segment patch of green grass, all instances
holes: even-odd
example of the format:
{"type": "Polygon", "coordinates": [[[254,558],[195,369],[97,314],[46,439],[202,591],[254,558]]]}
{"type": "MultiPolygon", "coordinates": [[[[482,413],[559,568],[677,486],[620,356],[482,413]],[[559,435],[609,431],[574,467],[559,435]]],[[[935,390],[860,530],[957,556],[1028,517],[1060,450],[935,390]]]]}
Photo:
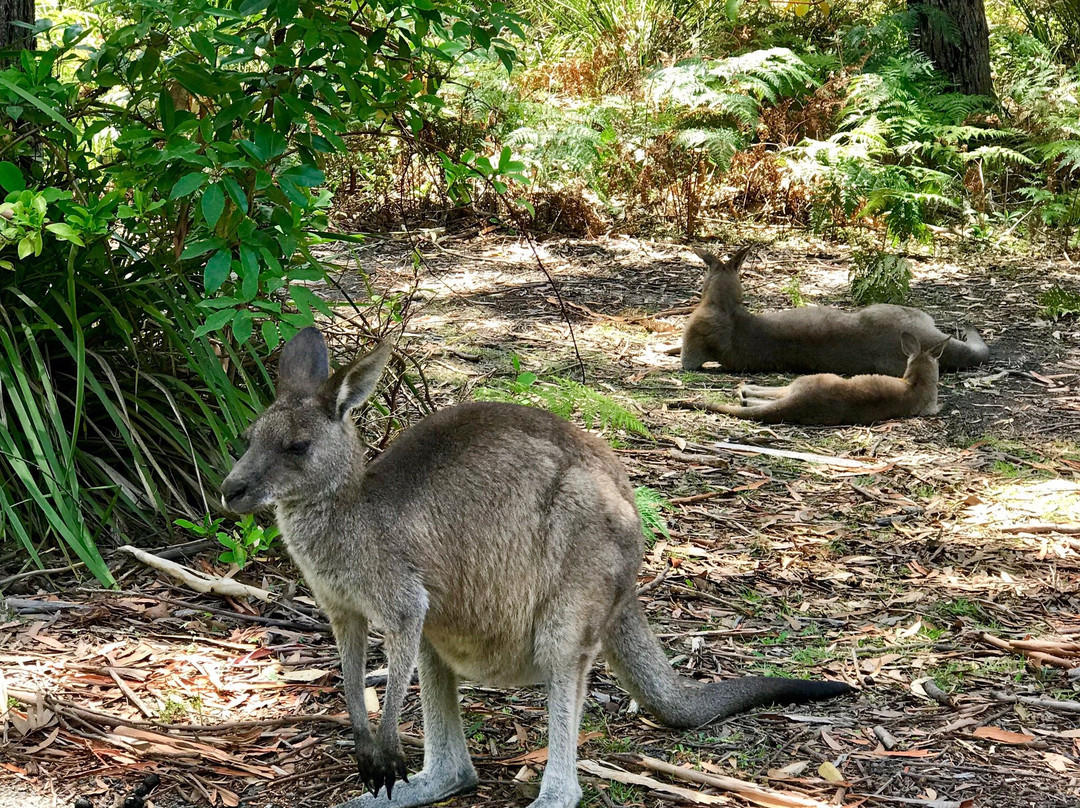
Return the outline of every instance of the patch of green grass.
{"type": "Polygon", "coordinates": [[[979,669],[982,674],[989,674],[1011,678],[1015,682],[1021,682],[1026,676],[1026,664],[1023,657],[1016,655],[1011,655],[989,661],[980,665],[979,669]]]}
{"type": "Polygon", "coordinates": [[[765,599],[763,595],[750,587],[744,587],[739,594],[739,596],[747,605],[755,608],[763,603],[765,599]]]}
{"type": "Polygon", "coordinates": [[[169,694],[159,709],[158,720],[163,723],[181,723],[191,716],[199,716],[203,714],[203,707],[201,696],[178,696],[174,694],[169,694]]]}
{"type": "Polygon", "coordinates": [[[1000,476],[1008,478],[1019,478],[1022,474],[1021,469],[1016,464],[1002,460],[995,460],[992,466],[992,470],[1000,476]]]}
{"type": "Polygon", "coordinates": [[[912,488],[909,497],[916,501],[927,501],[933,498],[936,494],[936,490],[930,485],[921,482],[912,488]]]}
{"type": "Polygon", "coordinates": [[[801,291],[801,274],[797,273],[787,280],[782,290],[787,296],[793,308],[798,308],[807,305],[801,291]]]}
{"type": "MultiPolygon", "coordinates": [[[[640,805],[644,804],[645,791],[642,787],[633,785],[610,781],[603,790],[605,791],[610,804],[618,805],[640,805]]],[[[582,806],[607,806],[609,802],[605,802],[600,794],[600,788],[589,783],[583,789],[582,806]]]]}
{"type": "Polygon", "coordinates": [[[935,611],[941,615],[948,615],[956,617],[981,618],[985,615],[983,607],[976,603],[965,598],[958,598],[940,603],[935,607],[935,611]]]}
{"type": "Polygon", "coordinates": [[[949,662],[947,664],[930,669],[927,673],[942,690],[950,692],[958,688],[963,682],[966,674],[972,672],[968,667],[957,662],[949,662]]]}

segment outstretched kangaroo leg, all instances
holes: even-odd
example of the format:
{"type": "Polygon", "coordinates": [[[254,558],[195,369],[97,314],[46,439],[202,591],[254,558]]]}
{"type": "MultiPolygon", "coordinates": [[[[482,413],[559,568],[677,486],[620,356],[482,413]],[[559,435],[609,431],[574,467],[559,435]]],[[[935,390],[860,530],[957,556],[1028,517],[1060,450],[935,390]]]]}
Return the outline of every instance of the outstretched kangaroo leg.
{"type": "Polygon", "coordinates": [[[346,802],[337,808],[410,808],[441,802],[455,794],[476,787],[477,777],[470,759],[462,724],[457,696],[458,678],[425,639],[421,644],[419,658],[420,695],[423,715],[424,745],[424,765],[422,771],[394,787],[392,800],[386,798],[385,792],[378,797],[367,795],[346,802]]]}
{"type": "Polygon", "coordinates": [[[740,387],[739,392],[740,397],[743,401],[752,400],[759,400],[764,401],[780,399],[788,395],[791,386],[771,387],[745,384],[740,387]]]}

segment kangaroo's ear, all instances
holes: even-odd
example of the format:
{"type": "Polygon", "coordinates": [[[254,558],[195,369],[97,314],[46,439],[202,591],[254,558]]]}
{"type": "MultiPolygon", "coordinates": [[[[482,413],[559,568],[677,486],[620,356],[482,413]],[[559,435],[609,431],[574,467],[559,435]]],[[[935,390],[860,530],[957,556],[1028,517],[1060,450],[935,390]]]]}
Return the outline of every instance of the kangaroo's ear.
{"type": "Polygon", "coordinates": [[[936,360],[940,358],[947,344],[952,337],[946,335],[945,339],[931,347],[926,352],[936,360]]]}
{"type": "Polygon", "coordinates": [[[922,351],[919,339],[909,332],[902,332],[900,336],[901,346],[903,352],[905,356],[910,357],[918,354],[922,351]]]}
{"type": "Polygon", "coordinates": [[[713,253],[701,247],[693,247],[694,254],[701,258],[710,272],[719,269],[722,265],[721,260],[713,253]]]}
{"type": "Polygon", "coordinates": [[[728,262],[727,269],[738,272],[754,247],[752,244],[740,248],[731,256],[728,262]]]}
{"type": "Polygon", "coordinates": [[[296,334],[283,348],[279,363],[276,393],[278,398],[285,397],[306,397],[314,394],[326,380],[329,374],[328,355],[325,339],[316,327],[307,327],[296,334]]]}
{"type": "Polygon", "coordinates": [[[392,350],[392,343],[386,339],[374,350],[335,372],[325,383],[319,393],[320,398],[327,413],[332,419],[341,420],[352,410],[364,403],[373,393],[392,350]]]}

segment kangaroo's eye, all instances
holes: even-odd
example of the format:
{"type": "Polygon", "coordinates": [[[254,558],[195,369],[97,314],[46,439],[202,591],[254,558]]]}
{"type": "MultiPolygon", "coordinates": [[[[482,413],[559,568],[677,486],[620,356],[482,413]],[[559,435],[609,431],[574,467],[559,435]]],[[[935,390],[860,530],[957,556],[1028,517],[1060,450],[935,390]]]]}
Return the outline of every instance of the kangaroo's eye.
{"type": "Polygon", "coordinates": [[[306,455],[310,448],[311,444],[310,439],[305,441],[297,441],[287,446],[285,450],[287,454],[299,457],[306,455]]]}

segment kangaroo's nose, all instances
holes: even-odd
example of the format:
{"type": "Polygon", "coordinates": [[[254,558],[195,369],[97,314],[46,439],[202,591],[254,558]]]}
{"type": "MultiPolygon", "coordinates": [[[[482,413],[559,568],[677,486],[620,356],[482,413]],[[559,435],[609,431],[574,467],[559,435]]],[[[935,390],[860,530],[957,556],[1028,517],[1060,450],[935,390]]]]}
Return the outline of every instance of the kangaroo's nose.
{"type": "Polygon", "coordinates": [[[221,486],[221,490],[226,506],[231,501],[235,500],[243,496],[248,487],[246,483],[228,476],[223,482],[221,486]]]}

